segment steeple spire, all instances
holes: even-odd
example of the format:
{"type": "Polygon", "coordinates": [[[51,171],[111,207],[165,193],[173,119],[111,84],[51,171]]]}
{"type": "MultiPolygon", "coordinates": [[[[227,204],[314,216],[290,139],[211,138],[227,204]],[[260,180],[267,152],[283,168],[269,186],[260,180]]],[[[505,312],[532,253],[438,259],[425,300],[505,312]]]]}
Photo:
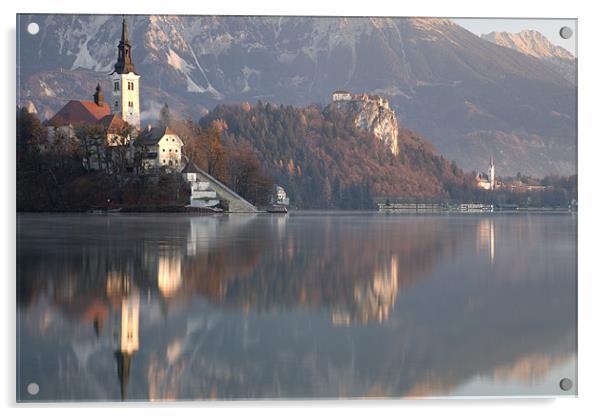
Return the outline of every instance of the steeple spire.
{"type": "Polygon", "coordinates": [[[94,102],[99,106],[103,106],[104,104],[104,94],[101,86],[99,85],[101,84],[97,84],[96,91],[94,95],[94,102]]]}
{"type": "Polygon", "coordinates": [[[134,66],[131,55],[131,46],[129,42],[127,28],[127,23],[124,15],[122,23],[122,33],[120,42],[118,48],[118,59],[115,65],[115,73],[122,74],[126,74],[130,72],[134,72],[135,74],[134,66]]]}
{"type": "Polygon", "coordinates": [[[125,17],[126,16],[123,16],[122,27],[122,33],[121,42],[125,44],[129,44],[127,29],[127,23],[125,17]]]}

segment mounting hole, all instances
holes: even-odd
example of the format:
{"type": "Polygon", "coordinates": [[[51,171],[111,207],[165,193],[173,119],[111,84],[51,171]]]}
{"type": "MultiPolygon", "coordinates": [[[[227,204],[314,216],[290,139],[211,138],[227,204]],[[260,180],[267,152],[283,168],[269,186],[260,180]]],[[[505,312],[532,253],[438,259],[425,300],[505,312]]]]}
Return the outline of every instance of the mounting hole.
{"type": "Polygon", "coordinates": [[[40,28],[38,24],[34,22],[32,22],[27,25],[27,32],[31,35],[35,35],[39,32],[40,28]]]}
{"type": "Polygon", "coordinates": [[[30,395],[34,396],[38,394],[40,389],[38,384],[36,383],[29,383],[27,387],[27,391],[30,395]]]}
{"type": "Polygon", "coordinates": [[[573,383],[571,379],[567,378],[563,378],[560,382],[559,384],[560,388],[564,391],[567,391],[571,389],[573,385],[573,383]]]}
{"type": "Polygon", "coordinates": [[[570,27],[566,26],[565,26],[561,28],[559,32],[561,38],[566,39],[568,39],[572,37],[573,31],[570,27]]]}

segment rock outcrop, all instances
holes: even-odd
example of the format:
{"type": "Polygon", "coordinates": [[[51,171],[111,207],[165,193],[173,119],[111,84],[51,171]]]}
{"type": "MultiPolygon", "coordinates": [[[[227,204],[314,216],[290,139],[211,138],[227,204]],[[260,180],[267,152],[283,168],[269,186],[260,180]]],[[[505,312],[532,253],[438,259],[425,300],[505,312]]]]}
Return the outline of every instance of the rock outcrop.
{"type": "Polygon", "coordinates": [[[399,154],[398,137],[398,125],[396,116],[394,111],[390,108],[387,100],[379,96],[369,96],[365,94],[354,96],[350,99],[338,100],[333,101],[333,105],[339,110],[345,111],[352,118],[355,125],[358,128],[371,133],[380,141],[388,147],[391,152],[395,155],[399,154]]]}

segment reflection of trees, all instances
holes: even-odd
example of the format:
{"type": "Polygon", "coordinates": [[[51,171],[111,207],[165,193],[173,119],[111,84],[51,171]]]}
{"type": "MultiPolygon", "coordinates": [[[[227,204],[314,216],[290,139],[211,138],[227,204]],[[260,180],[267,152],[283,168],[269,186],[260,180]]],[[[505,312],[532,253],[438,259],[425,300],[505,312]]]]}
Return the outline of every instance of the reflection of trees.
{"type": "Polygon", "coordinates": [[[264,217],[268,224],[259,222],[251,217],[183,217],[171,224],[149,223],[129,224],[124,217],[107,222],[97,221],[78,229],[76,235],[68,237],[69,247],[57,247],[41,254],[48,247],[30,247],[22,256],[37,256],[36,261],[20,261],[20,304],[28,303],[43,293],[74,314],[87,313],[72,307],[84,299],[82,307],[91,304],[91,299],[115,306],[128,291],[132,282],[144,293],[156,293],[165,303],[180,302],[198,292],[217,303],[260,311],[291,308],[325,309],[331,312],[334,325],[386,320],[395,302],[398,290],[412,285],[420,278],[426,276],[438,258],[455,249],[458,237],[424,221],[398,223],[392,228],[385,222],[366,229],[354,227],[352,223],[328,219],[301,229],[287,231],[286,219],[264,217]],[[121,233],[132,234],[131,240],[123,237],[121,233]]]}
{"type": "MultiPolygon", "coordinates": [[[[246,273],[216,273],[200,289],[203,294],[220,303],[232,305],[242,305],[261,311],[296,307],[328,310],[332,312],[333,322],[338,325],[354,322],[385,321],[396,299],[398,290],[414,285],[420,278],[428,276],[430,270],[440,257],[454,250],[458,242],[459,235],[440,229],[441,225],[429,225],[429,221],[418,221],[403,223],[377,223],[370,227],[363,228],[355,226],[350,222],[327,220],[323,226],[292,230],[283,234],[281,239],[261,242],[261,261],[246,273]]],[[[195,281],[194,276],[185,275],[185,280],[195,281]]]]}
{"type": "MultiPolygon", "coordinates": [[[[125,218],[73,228],[69,245],[40,243],[44,239],[24,233],[28,244],[21,247],[19,261],[19,309],[32,309],[46,299],[68,317],[93,327],[101,337],[111,335],[116,319],[135,293],[140,293],[140,351],[128,359],[121,349],[101,350],[109,375],[89,373],[97,384],[116,383],[119,376],[132,398],[392,396],[446,393],[480,373],[504,379],[544,374],[559,358],[573,353],[574,327],[574,283],[559,264],[571,263],[573,252],[558,250],[554,262],[545,267],[529,261],[543,248],[519,242],[518,258],[509,256],[505,241],[515,244],[521,238],[530,243],[544,239],[557,248],[572,242],[571,237],[552,240],[549,229],[533,223],[496,224],[497,252],[490,280],[457,265],[462,261],[445,262],[445,280],[437,265],[446,259],[455,257],[474,266],[474,242],[480,237],[478,222],[471,221],[454,228],[449,222],[418,219],[389,221],[381,216],[367,226],[333,216],[296,224],[293,218],[260,217],[237,221],[222,217],[165,217],[160,222],[125,218]],[[176,304],[186,309],[171,309],[153,322],[148,309],[176,304]],[[535,278],[501,279],[506,269],[518,276],[531,272],[535,278]],[[240,309],[263,313],[241,318],[240,309]],[[196,294],[211,301],[189,302],[196,294]],[[386,325],[362,325],[388,320],[386,325]]],[[[53,343],[52,335],[33,328],[37,353],[53,343]]],[[[70,339],[86,333],[73,325],[61,335],[70,339]]]]}

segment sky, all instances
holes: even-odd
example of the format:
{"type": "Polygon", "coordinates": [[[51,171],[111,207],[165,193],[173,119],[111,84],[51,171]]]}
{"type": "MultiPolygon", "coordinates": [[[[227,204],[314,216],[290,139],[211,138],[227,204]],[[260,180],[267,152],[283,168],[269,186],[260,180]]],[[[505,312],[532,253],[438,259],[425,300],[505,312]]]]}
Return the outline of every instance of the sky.
{"type": "Polygon", "coordinates": [[[564,48],[576,56],[577,23],[576,19],[526,19],[515,18],[509,19],[489,18],[454,18],[453,21],[468,30],[479,36],[482,34],[494,31],[516,33],[526,29],[537,30],[550,40],[554,44],[564,48]],[[573,36],[566,40],[561,38],[559,34],[560,28],[564,26],[569,26],[573,31],[573,36]]]}

